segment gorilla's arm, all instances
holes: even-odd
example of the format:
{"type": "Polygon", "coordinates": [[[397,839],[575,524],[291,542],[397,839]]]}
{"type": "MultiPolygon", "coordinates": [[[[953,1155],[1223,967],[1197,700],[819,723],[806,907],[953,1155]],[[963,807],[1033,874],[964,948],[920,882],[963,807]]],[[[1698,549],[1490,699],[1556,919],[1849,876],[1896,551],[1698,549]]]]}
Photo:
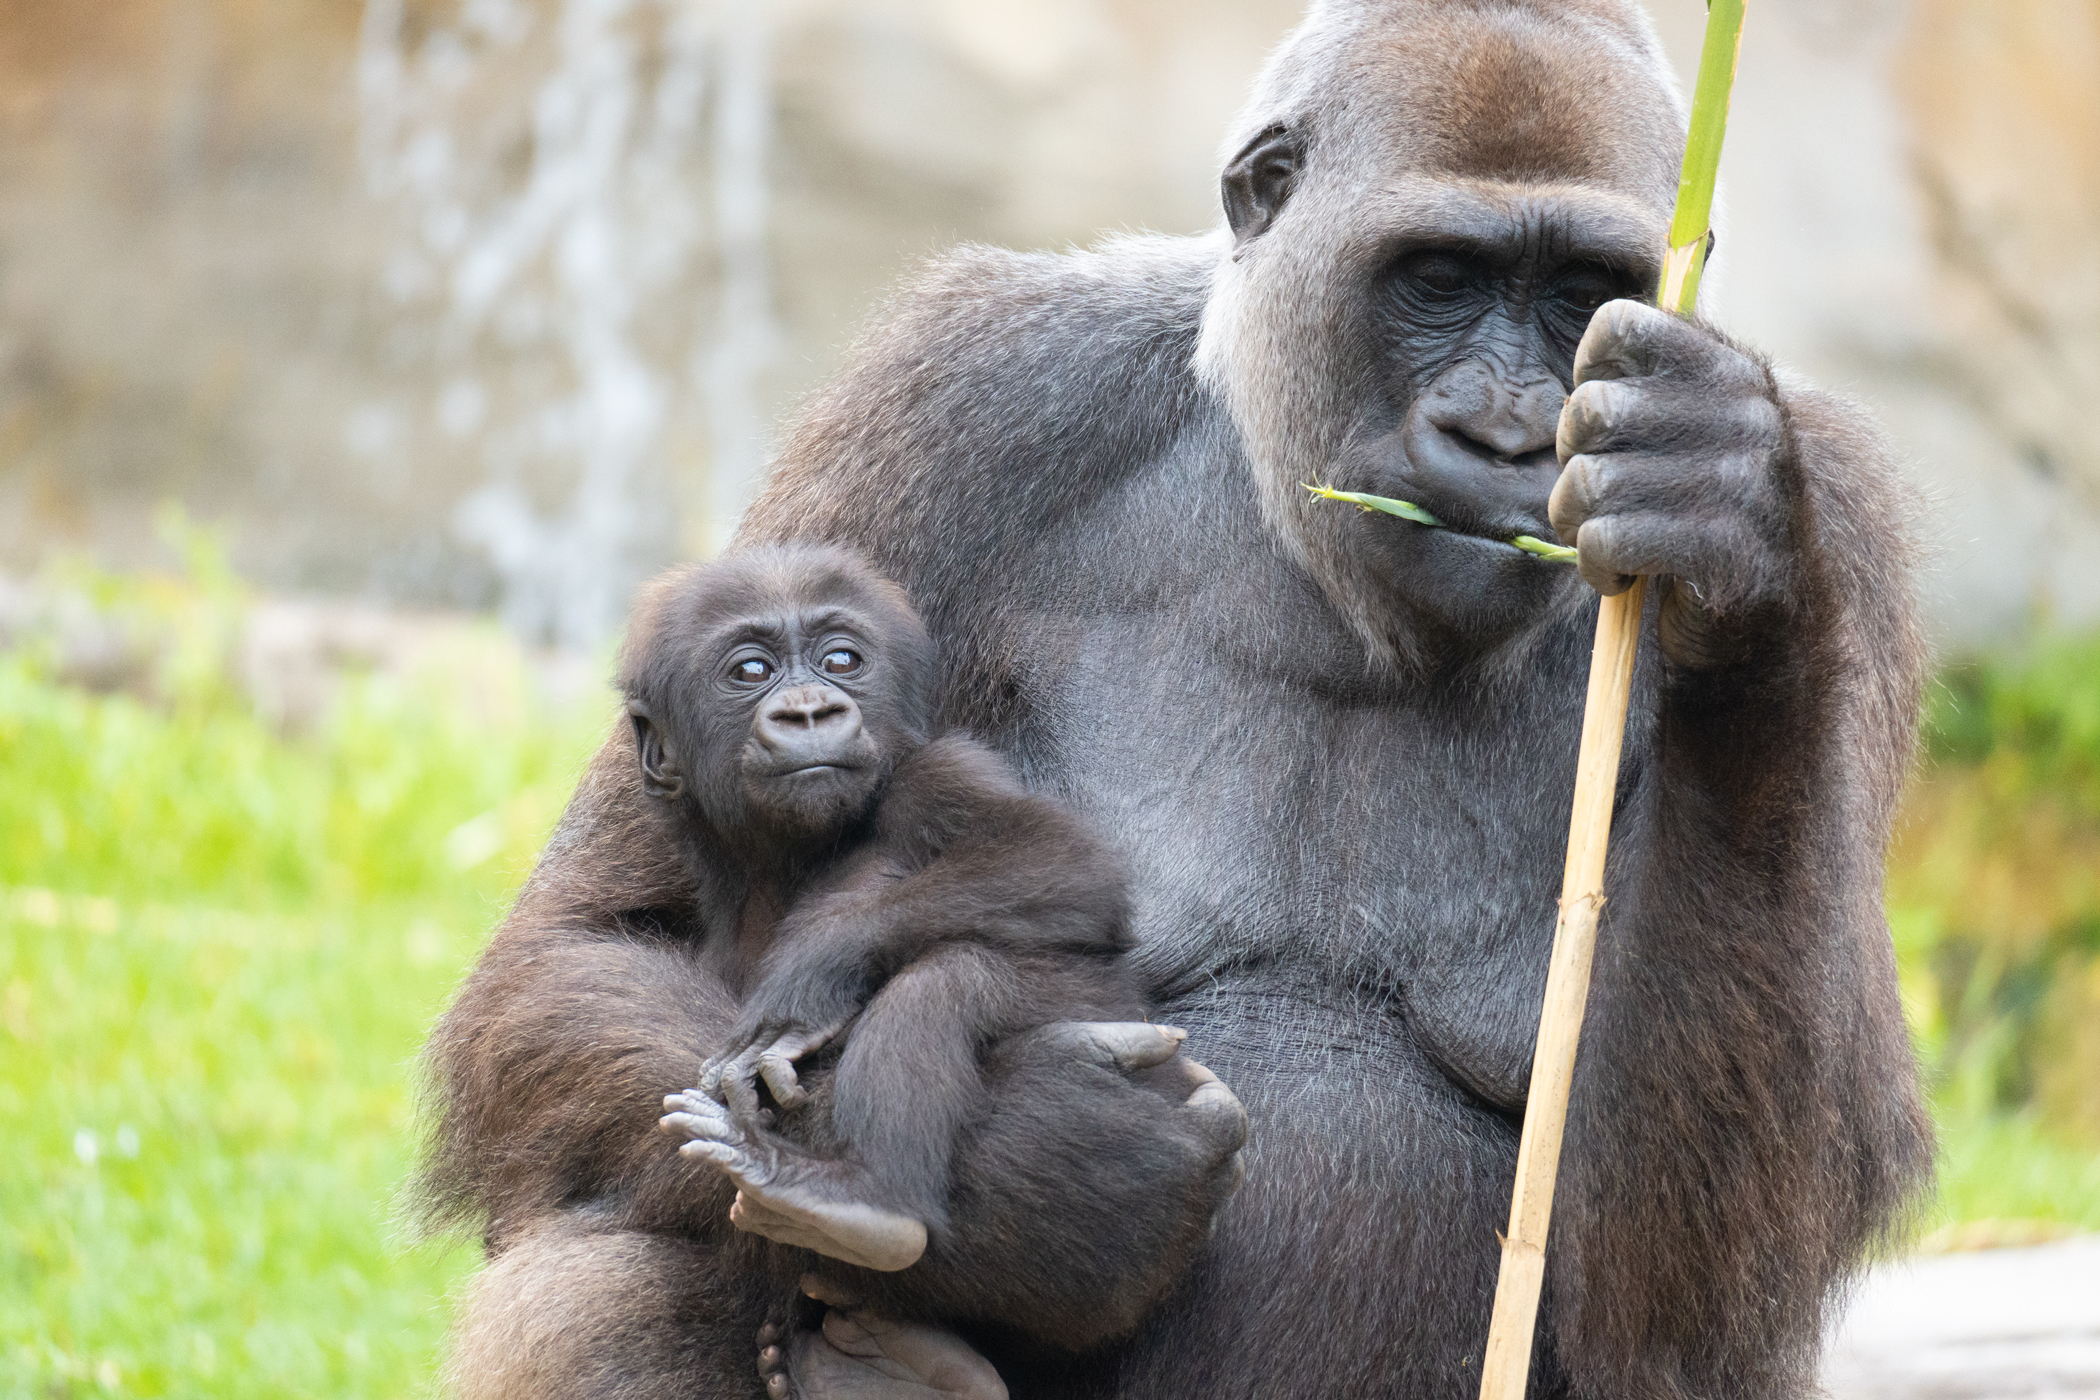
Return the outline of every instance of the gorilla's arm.
{"type": "Polygon", "coordinates": [[[1909,511],[1887,447],[1857,410],[1824,395],[1783,387],[1765,364],[1703,328],[1620,302],[1592,323],[1561,437],[1568,468],[1554,497],[1555,527],[1583,548],[1585,573],[1608,590],[1633,571],[1660,578],[1629,752],[1642,756],[1619,820],[1549,1258],[1559,1352],[1584,1389],[1614,1390],[1661,1351],[1679,1357],[1685,1389],[1697,1393],[1785,1391],[1809,1382],[1821,1306],[1854,1259],[1925,1179],[1929,1138],[1912,1076],[1889,1070],[1910,1060],[1880,898],[1883,845],[1909,752],[1924,660],[1908,584],[1909,511]]]}
{"type": "Polygon", "coordinates": [[[720,1042],[737,1008],[726,986],[704,966],[681,918],[693,895],[680,860],[663,838],[636,780],[631,737],[623,727],[596,756],[530,882],[428,1044],[425,1064],[441,1110],[423,1183],[425,1199],[441,1218],[483,1221],[494,1246],[547,1212],[582,1204],[613,1211],[627,1227],[707,1234],[726,1213],[730,1195],[710,1170],[681,1158],[654,1128],[665,1092],[695,1081],[707,1051],[720,1042]]]}
{"type": "Polygon", "coordinates": [[[1129,909],[1123,867],[1097,838],[1059,805],[1022,790],[1003,761],[969,738],[953,735],[934,741],[901,764],[889,783],[868,856],[842,888],[804,898],[785,916],[720,1056],[710,1063],[700,1085],[713,1093],[719,1080],[736,1100],[749,1098],[753,1076],[762,1072],[776,1094],[794,1093],[792,1062],[829,1040],[895,973],[946,943],[967,942],[1007,951],[1110,955],[1127,950],[1129,909]]]}
{"type": "MultiPolygon", "coordinates": [[[[741,1268],[727,1220],[732,1188],[712,1167],[683,1158],[657,1127],[666,1093],[697,1082],[705,1055],[722,1043],[737,1006],[676,916],[694,892],[640,788],[630,733],[623,725],[599,753],[518,904],[431,1039],[426,1062],[441,1107],[422,1195],[437,1220],[482,1221],[495,1251],[582,1211],[600,1228],[676,1235],[721,1248],[724,1269],[741,1268]]],[[[1232,1188],[1246,1122],[1235,1101],[1204,1089],[1205,1076],[1177,1059],[1133,1079],[1113,1042],[1067,1023],[1006,1046],[989,1067],[992,1108],[957,1147],[949,1228],[923,1265],[901,1276],[868,1275],[867,1293],[894,1314],[1027,1320],[1076,1339],[1126,1332],[1182,1274],[1232,1188]]]]}

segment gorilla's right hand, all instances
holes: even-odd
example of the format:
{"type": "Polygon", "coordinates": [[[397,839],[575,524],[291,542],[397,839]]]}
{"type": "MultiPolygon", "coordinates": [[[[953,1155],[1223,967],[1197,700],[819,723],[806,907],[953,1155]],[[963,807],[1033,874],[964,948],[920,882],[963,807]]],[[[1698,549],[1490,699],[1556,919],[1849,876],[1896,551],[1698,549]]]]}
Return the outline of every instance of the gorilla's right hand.
{"type": "Polygon", "coordinates": [[[1066,1061],[1121,1075],[1179,1106],[1168,1118],[1178,1131],[1188,1134],[1198,1162],[1207,1163],[1223,1187],[1219,1202],[1237,1190],[1244,1173],[1241,1152],[1248,1136],[1248,1116],[1236,1095],[1205,1066],[1178,1054],[1188,1033],[1180,1028],[1144,1022],[1094,1022],[1064,1021],[1048,1024],[1003,1045],[1000,1058],[1007,1060],[1066,1061]]]}

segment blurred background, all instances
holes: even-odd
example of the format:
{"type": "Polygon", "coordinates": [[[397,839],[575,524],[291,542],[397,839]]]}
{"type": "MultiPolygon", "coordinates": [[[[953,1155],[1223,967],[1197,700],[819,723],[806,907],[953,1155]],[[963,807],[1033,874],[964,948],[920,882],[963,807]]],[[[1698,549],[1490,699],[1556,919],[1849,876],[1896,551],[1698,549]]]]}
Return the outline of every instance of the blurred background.
{"type": "MultiPolygon", "coordinates": [[[[424,1392],[466,1250],[412,1240],[392,1206],[413,1151],[411,1056],[527,868],[607,720],[606,651],[635,581],[726,541],[792,405],[836,368],[856,329],[915,260],[962,239],[1056,249],[1129,228],[1194,233],[1215,223],[1218,142],[1257,65],[1302,8],[1277,0],[0,0],[0,1138],[0,1394],[388,1395],[424,1392]]],[[[1890,906],[1914,1030],[1943,1128],[1944,1189],[1912,1236],[1934,1251],[2033,1242],[2100,1224],[2100,435],[2079,426],[2100,392],[2100,0],[1759,0],[1750,18],[1727,151],[1711,314],[1805,374],[1873,403],[1914,464],[1944,675],[1891,867],[1890,906]]],[[[1698,0],[1651,0],[1672,59],[1688,74],[1704,18],[1698,0]]]]}

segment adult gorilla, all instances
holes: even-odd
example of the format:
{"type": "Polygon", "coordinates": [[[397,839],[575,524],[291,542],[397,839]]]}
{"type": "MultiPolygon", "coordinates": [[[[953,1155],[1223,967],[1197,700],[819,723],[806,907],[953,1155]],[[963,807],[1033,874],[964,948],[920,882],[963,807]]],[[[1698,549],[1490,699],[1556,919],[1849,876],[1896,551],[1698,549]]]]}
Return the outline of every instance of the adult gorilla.
{"type": "MultiPolygon", "coordinates": [[[[1633,305],[1655,282],[1684,123],[1648,23],[1628,0],[1332,3],[1319,6],[1260,79],[1223,178],[1229,230],[1060,256],[963,251],[918,280],[801,423],[743,536],[852,544],[911,589],[950,668],[953,714],[1088,816],[1133,862],[1141,959],[1162,1014],[1243,1098],[1252,1120],[1245,1185],[1177,1290],[1083,1378],[1005,1366],[1014,1391],[1123,1396],[1464,1395],[1476,1386],[1560,873],[1597,588],[1657,574],[1620,784],[1605,916],[1559,1186],[1534,1393],[1654,1397],[1799,1395],[1812,1385],[1821,1311],[1851,1264],[1927,1174],[1927,1143],[1879,903],[1882,850],[1911,735],[1921,664],[1903,555],[1904,503],[1884,446],[1853,409],[1789,382],[1713,332],[1633,305]],[[1436,532],[1305,498],[1307,480],[1416,500],[1452,527],[1436,532]],[[1582,551],[1581,576],[1496,542],[1548,522],[1582,551]]],[[[471,1184],[508,1238],[469,1324],[469,1354],[493,1359],[557,1321],[647,1312],[687,1339],[746,1320],[702,1310],[710,1257],[668,1205],[652,1217],[590,1152],[646,1175],[651,1108],[616,1121],[541,1112],[507,1151],[573,1165],[563,1191],[471,1184]]],[[[536,978],[574,977],[581,949],[639,944],[595,860],[638,865],[624,757],[593,776],[504,939],[541,941],[536,978]]],[[[1084,1187],[1114,1193],[1132,1238],[1171,1238],[1213,1201],[1170,1113],[1121,1128],[1084,1187]]],[[[516,985],[467,993],[484,1018],[438,1052],[456,1084],[499,1084],[555,1033],[504,1009],[530,1003],[516,985]]],[[[1091,1066],[1018,1084],[987,1138],[1093,1134],[1089,1105],[1128,1091],[1091,1066]]],[[[1054,1199],[997,1214],[1015,1159],[984,1152],[957,1167],[958,1190],[984,1209],[974,1240],[1028,1269],[1054,1199]]],[[[600,1376],[619,1330],[573,1328],[562,1368],[600,1376]]],[[[1066,1254],[1122,1284],[1145,1270],[1128,1251],[1066,1254]]],[[[494,1130],[458,1128],[454,1161],[502,1159],[494,1130]]],[[[730,1393],[681,1370],[651,1393],[730,1393]]],[[[634,992],[626,1016],[670,1015],[671,997],[634,992]]]]}

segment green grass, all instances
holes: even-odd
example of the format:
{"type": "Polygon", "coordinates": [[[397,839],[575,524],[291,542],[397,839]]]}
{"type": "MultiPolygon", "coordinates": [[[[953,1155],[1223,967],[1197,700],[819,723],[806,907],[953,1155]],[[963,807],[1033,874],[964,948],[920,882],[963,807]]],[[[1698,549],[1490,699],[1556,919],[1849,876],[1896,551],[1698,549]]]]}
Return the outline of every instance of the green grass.
{"type": "Polygon", "coordinates": [[[412,1060],[425,1032],[521,879],[604,727],[602,694],[569,715],[534,704],[527,678],[493,637],[471,676],[352,680],[319,732],[291,740],[271,732],[201,667],[160,702],[91,696],[49,682],[35,656],[0,656],[0,1143],[0,1395],[410,1396],[430,1393],[451,1290],[471,1266],[473,1252],[455,1244],[412,1246],[392,1216],[413,1153],[412,1060]]]}
{"type": "Polygon", "coordinates": [[[2036,1222],[2079,1231],[2100,1231],[2100,1149],[2050,1126],[2034,1113],[1964,1113],[1941,1107],[1938,1114],[1941,1132],[1939,1195],[1927,1223],[1943,1228],[1978,1223],[2036,1222]]]}
{"type": "MultiPolygon", "coordinates": [[[[610,713],[602,693],[563,710],[542,703],[515,655],[490,634],[438,676],[352,679],[316,731],[286,738],[257,720],[222,680],[230,584],[97,587],[173,639],[155,700],[92,696],[53,682],[35,650],[0,657],[0,1143],[0,1396],[408,1396],[429,1394],[452,1293],[473,1264],[470,1248],[409,1243],[393,1216],[413,1152],[412,1059],[429,1025],[527,870],[610,713]]],[[[1942,1195],[1925,1226],[2010,1219],[2100,1229],[2100,1163],[2076,1097],[2100,1079],[2074,1016],[2100,988],[2088,956],[2095,900],[2080,869],[2095,829],[2100,671],[2077,650],[1961,677],[1942,696],[1936,768],[1920,787],[1891,882],[1907,997],[1936,1089],[1944,1142],[1942,1195]],[[2025,894],[2003,938],[1992,901],[2005,882],[2025,894]]]]}

